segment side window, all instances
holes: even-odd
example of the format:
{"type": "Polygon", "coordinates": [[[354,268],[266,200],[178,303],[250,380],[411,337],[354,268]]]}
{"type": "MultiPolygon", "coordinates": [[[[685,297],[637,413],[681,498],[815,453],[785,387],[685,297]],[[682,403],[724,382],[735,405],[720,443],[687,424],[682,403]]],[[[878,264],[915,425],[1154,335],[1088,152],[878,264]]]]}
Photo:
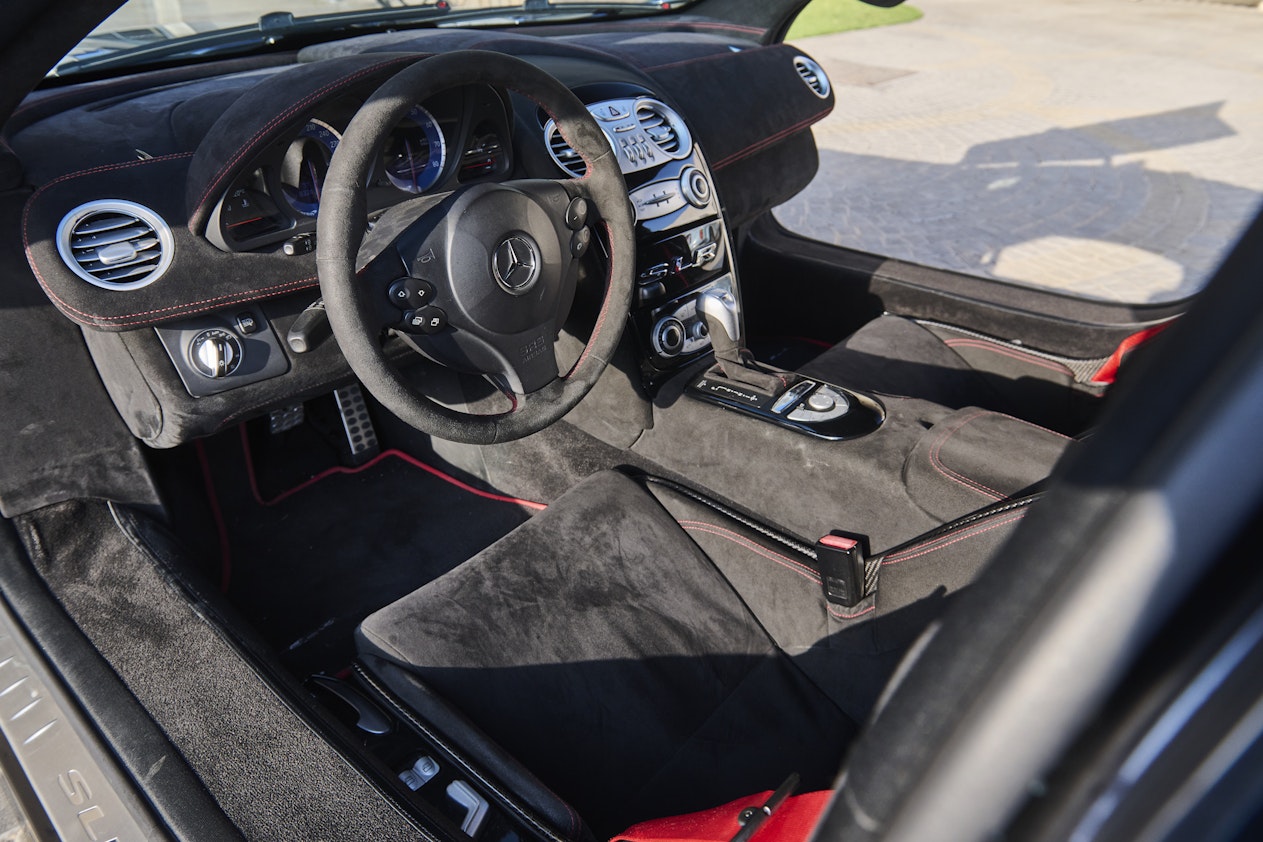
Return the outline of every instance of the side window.
{"type": "Polygon", "coordinates": [[[774,212],[781,225],[806,237],[915,263],[1089,298],[1131,303],[1173,301],[1198,292],[1257,209],[1263,193],[1263,64],[1257,59],[1263,24],[1259,9],[1220,4],[1118,3],[1105,4],[1015,3],[998,0],[917,0],[919,8],[876,9],[856,0],[817,0],[806,7],[786,37],[825,67],[838,100],[833,114],[813,129],[821,156],[819,174],[807,190],[774,212]]]}

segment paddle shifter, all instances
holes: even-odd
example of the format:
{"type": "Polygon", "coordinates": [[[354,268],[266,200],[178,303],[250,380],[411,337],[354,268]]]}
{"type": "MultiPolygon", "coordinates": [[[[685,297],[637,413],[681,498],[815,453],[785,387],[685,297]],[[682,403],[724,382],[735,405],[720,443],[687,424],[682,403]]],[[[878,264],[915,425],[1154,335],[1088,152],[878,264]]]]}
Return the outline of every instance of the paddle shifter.
{"type": "Polygon", "coordinates": [[[696,310],[706,324],[716,363],[688,388],[693,396],[811,436],[834,440],[853,438],[871,433],[884,421],[884,408],[872,397],[758,363],[742,342],[737,301],[732,291],[723,287],[714,287],[697,297],[696,310]]]}

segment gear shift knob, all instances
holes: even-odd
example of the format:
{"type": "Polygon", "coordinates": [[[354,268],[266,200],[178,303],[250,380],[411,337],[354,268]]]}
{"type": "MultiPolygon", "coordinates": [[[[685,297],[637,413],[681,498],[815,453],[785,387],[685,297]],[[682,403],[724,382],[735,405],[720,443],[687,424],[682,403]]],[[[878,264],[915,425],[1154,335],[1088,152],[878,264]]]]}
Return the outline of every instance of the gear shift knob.
{"type": "Polygon", "coordinates": [[[704,293],[698,298],[697,309],[706,322],[712,344],[717,354],[726,347],[740,347],[740,324],[735,296],[728,289],[714,288],[704,293]]]}

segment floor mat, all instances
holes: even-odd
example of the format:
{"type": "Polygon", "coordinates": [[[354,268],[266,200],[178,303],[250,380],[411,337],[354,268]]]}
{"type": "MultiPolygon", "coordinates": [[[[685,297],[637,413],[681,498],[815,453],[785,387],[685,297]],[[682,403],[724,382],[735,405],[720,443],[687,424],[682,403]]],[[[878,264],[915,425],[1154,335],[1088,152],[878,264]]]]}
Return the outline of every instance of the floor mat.
{"type": "Polygon", "coordinates": [[[354,654],[352,631],[364,616],[434,579],[504,535],[530,516],[531,504],[494,494],[443,474],[394,450],[358,469],[329,467],[329,459],[318,454],[302,459],[296,483],[294,459],[259,460],[243,427],[240,434],[226,434],[203,442],[201,454],[212,512],[221,526],[221,589],[289,668],[301,676],[321,671],[335,672],[348,665],[354,654]]]}

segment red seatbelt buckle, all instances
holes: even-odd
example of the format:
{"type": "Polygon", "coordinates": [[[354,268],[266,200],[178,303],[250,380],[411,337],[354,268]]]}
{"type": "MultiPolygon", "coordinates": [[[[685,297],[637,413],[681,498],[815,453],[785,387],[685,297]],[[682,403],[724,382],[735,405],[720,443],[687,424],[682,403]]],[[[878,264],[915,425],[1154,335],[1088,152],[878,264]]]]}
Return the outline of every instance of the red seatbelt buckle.
{"type": "Polygon", "coordinates": [[[868,542],[866,536],[834,530],[817,541],[815,548],[825,597],[828,602],[847,607],[854,607],[867,596],[866,573],[866,560],[868,553],[868,542]]]}

